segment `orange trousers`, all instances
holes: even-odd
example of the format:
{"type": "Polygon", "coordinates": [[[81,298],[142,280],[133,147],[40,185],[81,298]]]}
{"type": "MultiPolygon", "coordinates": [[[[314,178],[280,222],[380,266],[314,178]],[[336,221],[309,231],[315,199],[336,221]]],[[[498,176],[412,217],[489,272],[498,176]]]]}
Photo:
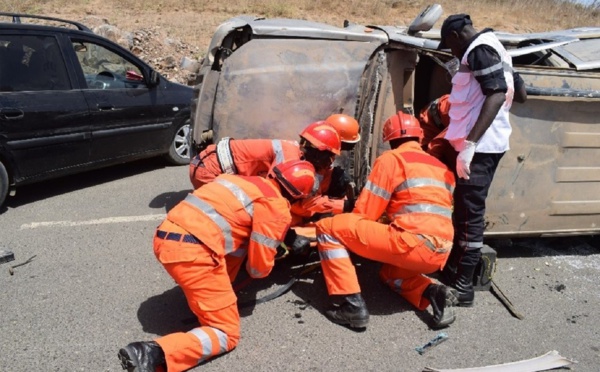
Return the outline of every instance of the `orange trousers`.
{"type": "Polygon", "coordinates": [[[448,252],[440,253],[426,246],[425,241],[416,235],[411,233],[400,231],[390,225],[369,220],[360,214],[346,213],[321,220],[316,224],[318,247],[322,268],[329,295],[347,295],[361,292],[355,269],[351,261],[348,250],[362,257],[383,263],[379,275],[381,280],[420,310],[425,310],[430,302],[422,297],[426,287],[435,281],[421,274],[429,274],[443,268],[448,257],[448,252]]]}
{"type": "MultiPolygon", "coordinates": [[[[210,358],[231,350],[237,346],[240,338],[240,320],[237,305],[237,299],[231,284],[230,275],[236,276],[239,265],[228,272],[227,258],[217,254],[203,244],[165,239],[154,236],[154,252],[157,258],[183,291],[192,312],[197,316],[200,326],[190,331],[173,333],[155,340],[161,347],[165,354],[168,372],[187,370],[210,358]]],[[[158,231],[180,234],[182,237],[189,233],[167,220],[158,227],[158,231]]]]}

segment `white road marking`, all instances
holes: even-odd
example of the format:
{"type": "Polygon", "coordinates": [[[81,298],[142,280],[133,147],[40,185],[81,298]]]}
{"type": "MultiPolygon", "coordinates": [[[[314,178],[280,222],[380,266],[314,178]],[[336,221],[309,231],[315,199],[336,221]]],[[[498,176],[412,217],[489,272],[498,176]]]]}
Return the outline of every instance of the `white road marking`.
{"type": "Polygon", "coordinates": [[[35,222],[21,225],[20,230],[29,229],[33,229],[43,227],[69,227],[87,225],[93,225],[117,223],[122,223],[146,221],[150,221],[161,220],[165,218],[167,214],[156,214],[152,215],[133,216],[111,217],[82,221],[55,221],[35,222]]]}

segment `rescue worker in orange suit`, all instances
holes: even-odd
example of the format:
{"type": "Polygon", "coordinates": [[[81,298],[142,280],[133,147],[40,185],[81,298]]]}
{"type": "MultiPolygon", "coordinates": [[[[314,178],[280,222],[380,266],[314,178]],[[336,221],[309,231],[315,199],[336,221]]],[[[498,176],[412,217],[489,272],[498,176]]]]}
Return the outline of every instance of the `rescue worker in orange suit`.
{"type": "Polygon", "coordinates": [[[423,129],[423,140],[421,141],[421,145],[424,151],[428,151],[430,142],[439,135],[442,131],[448,127],[450,120],[448,114],[450,107],[448,100],[450,94],[445,94],[431,102],[420,111],[418,119],[422,129],[423,129]]]}
{"type": "Polygon", "coordinates": [[[434,100],[421,110],[418,118],[424,133],[423,139],[421,143],[423,150],[440,160],[450,169],[454,171],[456,158],[457,153],[448,141],[444,137],[450,121],[449,113],[450,105],[448,99],[450,94],[446,94],[434,100]]]}
{"type": "MultiPolygon", "coordinates": [[[[308,125],[300,134],[300,144],[293,141],[264,139],[250,139],[236,140],[229,138],[223,138],[215,145],[211,145],[190,161],[189,172],[190,180],[195,188],[212,181],[219,175],[223,173],[250,176],[264,176],[271,166],[286,160],[297,159],[304,159],[312,163],[316,168],[320,182],[320,189],[315,191],[315,196],[305,203],[300,204],[296,203],[293,207],[294,225],[304,224],[305,219],[317,213],[341,213],[345,207],[347,211],[352,209],[352,202],[343,200],[349,179],[342,168],[331,168],[335,156],[340,154],[342,143],[336,129],[324,121],[318,121],[308,125]]],[[[358,131],[358,122],[354,130],[358,131]]]]}
{"type": "Polygon", "coordinates": [[[314,166],[304,160],[293,160],[273,166],[266,178],[254,176],[221,175],[212,182],[194,191],[171,210],[156,231],[154,239],[154,253],[166,270],[183,290],[191,310],[198,318],[200,326],[188,332],[173,333],[149,342],[134,342],[121,349],[118,354],[123,368],[132,371],[154,371],[166,368],[169,372],[187,370],[206,360],[235,348],[240,338],[240,323],[236,297],[231,284],[240,267],[229,267],[229,258],[247,254],[246,269],[252,278],[264,278],[272,271],[278,246],[284,241],[293,251],[309,249],[309,244],[301,246],[284,239],[291,223],[290,202],[303,198],[311,193],[315,182],[314,166]]]}
{"type": "MultiPolygon", "coordinates": [[[[350,116],[343,114],[332,114],[325,120],[317,123],[328,124],[337,132],[338,137],[327,127],[321,127],[319,140],[309,140],[307,146],[318,144],[322,148],[327,148],[330,152],[330,156],[325,158],[318,164],[314,163],[319,181],[319,187],[314,196],[292,205],[293,225],[302,225],[327,215],[349,212],[354,208],[354,197],[348,193],[352,181],[343,168],[339,166],[332,167],[336,156],[340,154],[341,150],[351,150],[360,139],[360,128],[358,122],[350,116]]],[[[310,138],[310,134],[305,131],[301,134],[301,138],[310,138]]]]}
{"type": "Polygon", "coordinates": [[[509,113],[513,101],[524,102],[527,98],[523,80],[513,69],[511,57],[490,28],[477,32],[468,14],[454,14],[445,19],[441,29],[440,49],[449,49],[460,62],[459,67],[452,79],[452,88],[449,99],[451,105],[449,115],[451,119],[445,137],[457,151],[456,164],[457,185],[454,194],[454,210],[455,242],[450,259],[444,271],[446,282],[454,288],[458,306],[472,306],[474,301],[473,275],[480,261],[484,242],[486,199],[498,165],[505,152],[509,150],[509,140],[512,130],[509,113]]]}
{"type": "Polygon", "coordinates": [[[222,139],[216,144],[209,145],[206,149],[194,157],[190,162],[189,171],[190,181],[195,189],[214,180],[219,174],[235,174],[247,176],[265,176],[272,165],[288,160],[299,159],[303,156],[297,142],[277,139],[251,139],[235,140],[227,137],[222,139]]]}
{"type": "Polygon", "coordinates": [[[431,305],[433,311],[432,328],[446,327],[454,321],[453,296],[449,288],[423,275],[436,272],[444,266],[452,246],[453,230],[451,217],[452,205],[452,193],[455,183],[453,173],[440,161],[424,152],[419,143],[423,133],[415,116],[399,112],[386,121],[383,130],[383,142],[390,141],[391,150],[384,152],[375,162],[366,184],[358,198],[353,213],[342,214],[321,220],[316,224],[318,248],[327,289],[333,304],[325,314],[332,322],[355,328],[365,328],[369,320],[369,313],[362,296],[355,269],[350,259],[349,252],[383,264],[379,274],[381,280],[421,311],[431,305]],[[378,222],[384,211],[390,224],[378,222]]]}

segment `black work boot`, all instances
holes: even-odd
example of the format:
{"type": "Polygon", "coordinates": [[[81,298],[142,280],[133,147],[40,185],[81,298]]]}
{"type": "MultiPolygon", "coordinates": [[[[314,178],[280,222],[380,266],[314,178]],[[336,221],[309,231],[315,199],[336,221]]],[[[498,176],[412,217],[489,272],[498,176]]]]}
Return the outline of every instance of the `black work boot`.
{"type": "Polygon", "coordinates": [[[166,364],[164,352],[156,342],[151,341],[149,342],[133,342],[119,350],[118,356],[121,362],[122,368],[128,370],[128,372],[149,372],[166,371],[166,364]]]}
{"type": "Polygon", "coordinates": [[[430,284],[423,293],[423,297],[429,301],[431,305],[433,313],[433,317],[431,327],[435,329],[443,328],[448,326],[455,321],[456,317],[454,310],[452,307],[456,299],[449,288],[440,284],[430,284]]]}
{"type": "Polygon", "coordinates": [[[456,282],[459,262],[464,253],[465,248],[458,246],[460,245],[455,244],[452,248],[447,261],[441,273],[440,280],[446,285],[450,286],[454,286],[455,282],[456,282]]]}
{"type": "Polygon", "coordinates": [[[369,313],[361,294],[357,292],[357,294],[348,295],[342,297],[343,302],[339,305],[333,305],[330,309],[326,311],[326,316],[333,322],[337,324],[346,325],[352,328],[366,328],[369,320],[369,313]]]}
{"type": "Polygon", "coordinates": [[[457,306],[469,307],[473,306],[474,298],[473,279],[475,270],[481,258],[481,249],[477,248],[473,249],[469,248],[464,251],[463,257],[462,256],[458,265],[456,280],[452,286],[454,288],[453,293],[456,299],[454,305],[457,306]]]}

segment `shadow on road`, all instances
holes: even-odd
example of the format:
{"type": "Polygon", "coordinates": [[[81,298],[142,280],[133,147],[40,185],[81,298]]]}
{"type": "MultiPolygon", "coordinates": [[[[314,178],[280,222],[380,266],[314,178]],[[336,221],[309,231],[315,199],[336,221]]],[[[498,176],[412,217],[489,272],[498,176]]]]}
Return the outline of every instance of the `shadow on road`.
{"type": "MultiPolygon", "coordinates": [[[[277,261],[272,273],[266,278],[255,280],[249,279],[243,266],[234,283],[240,310],[240,316],[245,317],[251,315],[261,299],[274,293],[293,282],[289,289],[299,298],[292,301],[298,310],[296,316],[301,321],[303,311],[313,309],[324,315],[330,303],[324,279],[318,260],[318,256],[313,255],[308,258],[304,257],[290,257],[277,261]]],[[[179,287],[175,287],[161,294],[153,297],[142,303],[138,312],[138,317],[145,332],[163,335],[179,331],[187,331],[199,325],[196,318],[189,309],[185,298],[179,287]]],[[[387,315],[408,311],[413,312],[424,324],[429,324],[432,316],[430,309],[419,311],[380,281],[378,274],[381,264],[352,255],[352,259],[355,265],[362,293],[371,315],[387,315]]],[[[566,255],[587,255],[599,253],[596,237],[577,237],[543,238],[485,241],[497,251],[498,258],[530,257],[566,255]]],[[[163,196],[162,203],[173,206],[177,199],[185,197],[184,191],[163,196]]]]}
{"type": "Polygon", "coordinates": [[[186,332],[198,325],[195,315],[189,309],[185,296],[178,285],[160,294],[149,298],[141,304],[137,314],[139,320],[145,332],[161,335],[164,335],[176,332],[186,332]]]}
{"type": "Polygon", "coordinates": [[[14,208],[55,196],[69,193],[89,187],[141,174],[163,168],[167,166],[166,162],[161,158],[151,158],[85,172],[18,187],[15,195],[7,197],[5,205],[0,212],[1,213],[5,211],[9,208],[14,208]]]}
{"type": "Polygon", "coordinates": [[[484,242],[497,251],[497,258],[535,257],[558,256],[569,255],[584,256],[600,253],[600,236],[580,236],[558,237],[543,237],[510,239],[490,239],[484,242]]]}
{"type": "Polygon", "coordinates": [[[167,213],[175,206],[186,197],[189,193],[193,191],[192,189],[183,190],[174,192],[169,192],[163,193],[157,196],[149,203],[149,207],[157,209],[164,208],[166,213],[167,213]]]}

